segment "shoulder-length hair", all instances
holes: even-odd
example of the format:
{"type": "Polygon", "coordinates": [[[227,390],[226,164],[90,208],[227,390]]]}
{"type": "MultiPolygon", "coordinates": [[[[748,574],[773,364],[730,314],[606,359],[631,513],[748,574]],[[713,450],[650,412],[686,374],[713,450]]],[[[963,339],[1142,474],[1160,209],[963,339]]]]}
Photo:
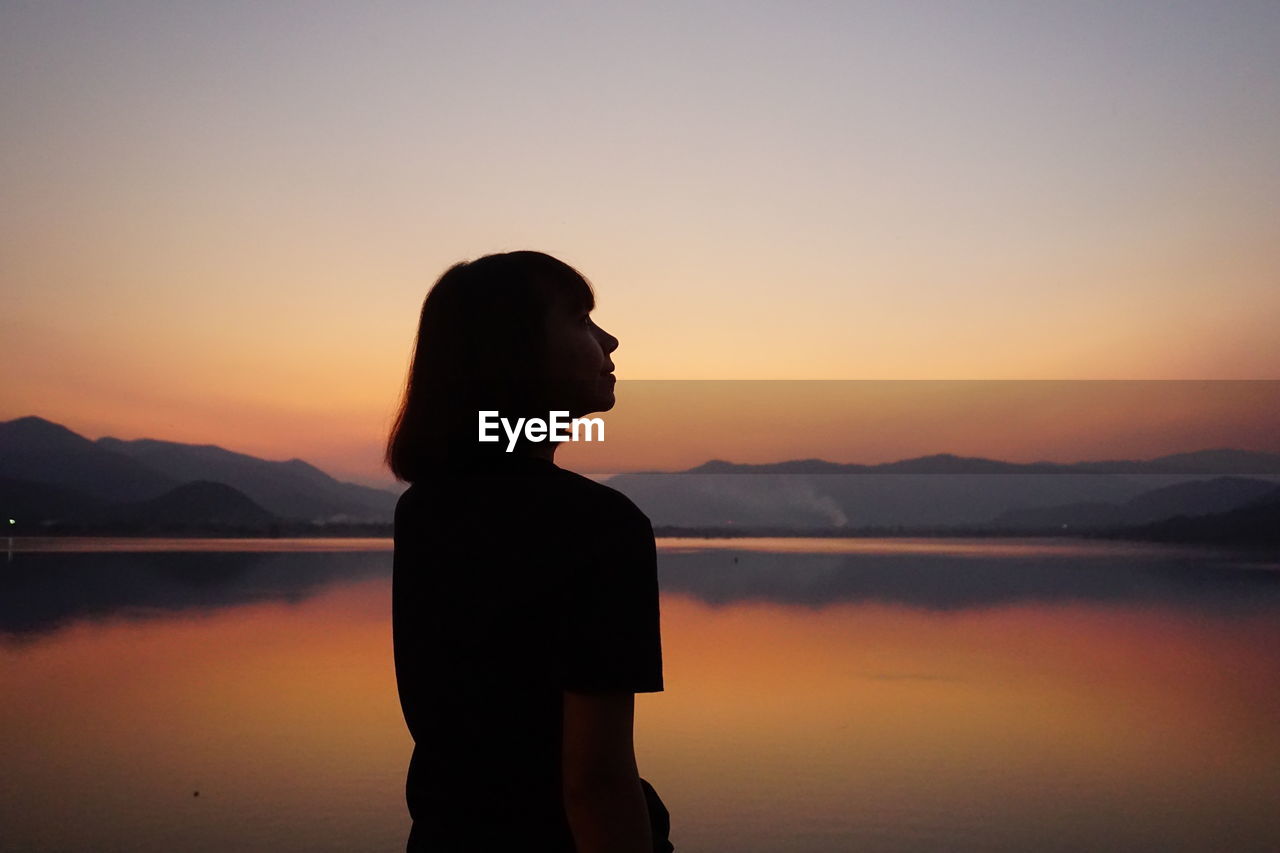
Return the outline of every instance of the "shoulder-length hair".
{"type": "Polygon", "coordinates": [[[565,300],[572,309],[591,310],[596,302],[589,282],[573,267],[547,254],[534,251],[512,251],[456,263],[442,274],[424,298],[411,362],[401,402],[388,438],[384,460],[398,480],[413,483],[435,466],[445,466],[477,454],[505,451],[506,439],[492,444],[477,442],[479,410],[492,410],[513,421],[517,417],[546,417],[542,391],[547,317],[557,301],[565,300]]]}

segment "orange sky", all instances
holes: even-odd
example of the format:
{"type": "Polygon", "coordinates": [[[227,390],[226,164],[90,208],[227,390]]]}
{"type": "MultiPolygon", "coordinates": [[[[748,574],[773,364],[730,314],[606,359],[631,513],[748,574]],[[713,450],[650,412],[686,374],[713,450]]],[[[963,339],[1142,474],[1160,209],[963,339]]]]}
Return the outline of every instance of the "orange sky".
{"type": "MultiPolygon", "coordinates": [[[[466,3],[290,8],[290,3],[182,8],[121,0],[96,5],[30,4],[6,8],[0,28],[0,106],[7,118],[0,163],[7,201],[0,213],[0,355],[7,367],[0,419],[36,414],[88,435],[211,443],[272,459],[304,458],[343,478],[390,483],[378,463],[427,287],[451,262],[495,251],[536,247],[576,265],[597,287],[597,322],[620,338],[619,379],[1273,379],[1280,373],[1280,231],[1280,6],[1234,2],[1177,8],[1152,0],[1112,8],[1043,4],[1011,16],[1002,4],[813,6],[684,4],[673,10],[548,3],[489,16],[466,3]]],[[[807,456],[869,462],[939,452],[1070,459],[1247,445],[1255,425],[1227,438],[1186,411],[1136,447],[1097,420],[1128,418],[1123,406],[1088,420],[1068,415],[1020,436],[984,434],[1009,423],[941,410],[922,424],[887,406],[835,427],[814,426],[809,444],[776,427],[771,435],[717,434],[714,450],[685,435],[634,434],[599,470],[807,456]]]]}

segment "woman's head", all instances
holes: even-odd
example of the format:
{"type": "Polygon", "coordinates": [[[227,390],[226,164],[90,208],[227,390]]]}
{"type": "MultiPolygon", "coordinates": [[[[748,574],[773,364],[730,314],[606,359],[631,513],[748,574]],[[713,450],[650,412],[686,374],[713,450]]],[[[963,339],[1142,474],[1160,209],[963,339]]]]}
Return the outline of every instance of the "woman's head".
{"type": "Polygon", "coordinates": [[[478,411],[495,411],[513,423],[518,417],[546,417],[550,411],[569,411],[572,418],[613,407],[611,353],[618,341],[586,317],[594,307],[594,295],[588,281],[568,264],[538,251],[514,251],[454,264],[436,281],[424,300],[405,392],[387,444],[386,463],[401,481],[414,482],[426,467],[466,454],[505,450],[505,441],[486,445],[477,441],[478,411]]]}

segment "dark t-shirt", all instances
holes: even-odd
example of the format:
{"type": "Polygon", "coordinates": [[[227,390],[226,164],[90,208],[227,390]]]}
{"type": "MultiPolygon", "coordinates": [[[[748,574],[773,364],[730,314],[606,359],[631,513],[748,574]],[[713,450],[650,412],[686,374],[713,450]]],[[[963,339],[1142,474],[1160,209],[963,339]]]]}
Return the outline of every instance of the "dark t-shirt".
{"type": "MultiPolygon", "coordinates": [[[[656,552],[650,519],[623,493],[540,459],[504,454],[422,478],[404,492],[396,507],[394,535],[393,624],[396,672],[402,709],[415,744],[405,790],[414,825],[410,848],[462,851],[512,849],[575,850],[562,800],[560,764],[564,689],[654,692],[663,690],[656,552]]],[[[645,780],[657,850],[666,850],[666,809],[645,780]]]]}

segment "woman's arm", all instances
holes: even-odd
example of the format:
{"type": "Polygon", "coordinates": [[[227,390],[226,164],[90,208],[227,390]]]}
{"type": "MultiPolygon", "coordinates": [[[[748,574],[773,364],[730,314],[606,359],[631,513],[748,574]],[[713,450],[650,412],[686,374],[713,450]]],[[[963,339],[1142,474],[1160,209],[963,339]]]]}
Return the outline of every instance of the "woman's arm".
{"type": "Polygon", "coordinates": [[[566,813],[579,853],[652,853],[653,845],[647,805],[635,761],[633,741],[634,692],[584,692],[564,690],[562,771],[566,813]]]}

